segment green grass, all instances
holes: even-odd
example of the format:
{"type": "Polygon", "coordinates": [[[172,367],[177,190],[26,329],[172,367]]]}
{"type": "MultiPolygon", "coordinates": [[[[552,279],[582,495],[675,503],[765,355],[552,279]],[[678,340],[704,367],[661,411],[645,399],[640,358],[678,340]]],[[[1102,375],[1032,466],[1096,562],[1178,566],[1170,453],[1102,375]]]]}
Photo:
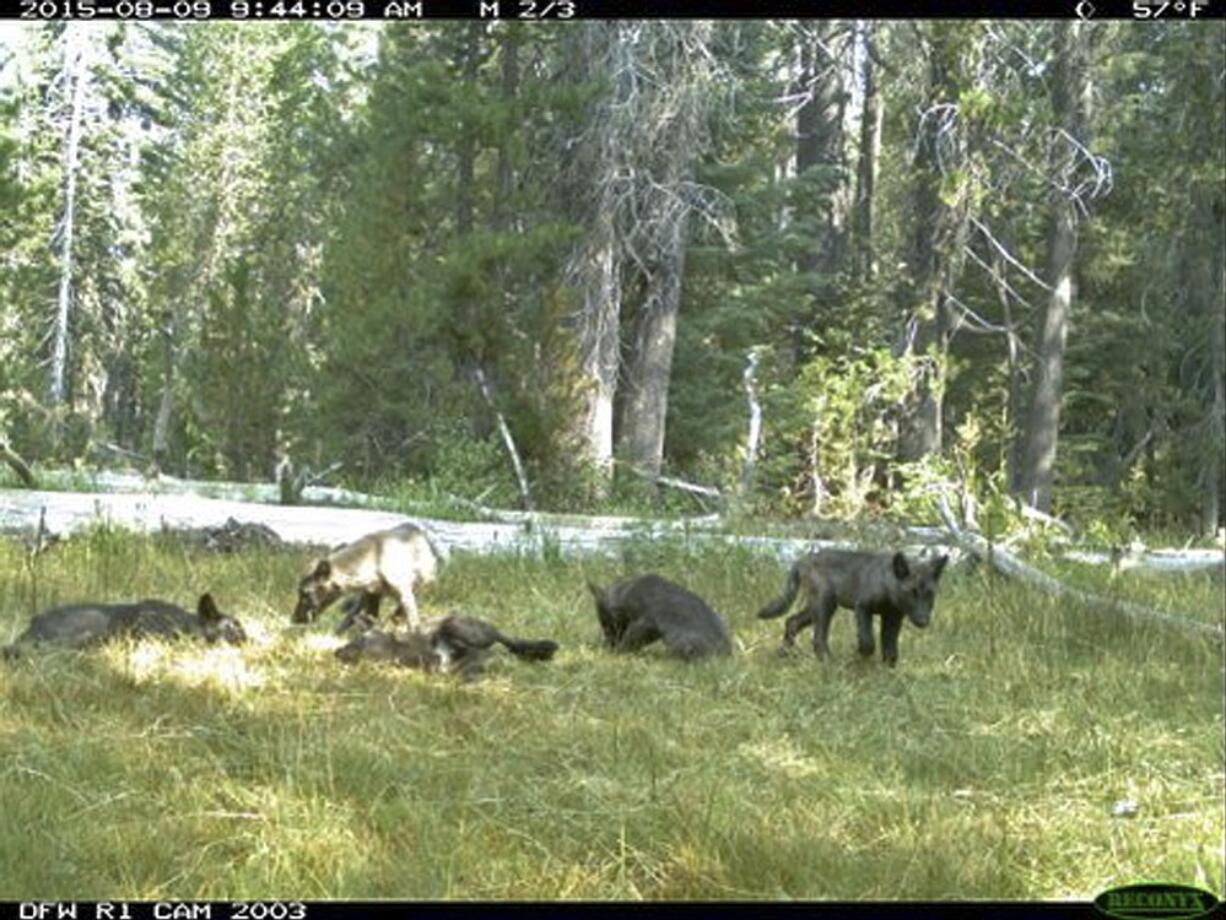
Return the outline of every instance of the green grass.
{"type": "Polygon", "coordinates": [[[330,654],[335,613],[308,630],[289,626],[294,581],[304,560],[293,554],[206,556],[118,532],[96,531],[27,563],[18,543],[0,543],[0,641],[15,635],[33,611],[57,602],[160,595],[188,606],[205,587],[246,623],[254,641],[242,650],[144,642],[84,653],[42,652],[0,669],[0,899],[53,898],[1090,898],[1107,886],[1155,878],[1201,885],[1223,895],[1223,650],[1203,640],[1066,606],[978,572],[950,571],[929,630],[904,629],[898,670],[855,662],[851,615],[841,611],[832,630],[833,659],[823,667],[806,654],[782,661],[773,656],[783,621],[758,622],[752,612],[783,585],[780,565],[731,549],[689,554],[669,544],[634,545],[625,560],[570,561],[457,555],[422,601],[426,614],[464,608],[521,637],[555,637],[564,647],[551,664],[525,665],[499,653],[477,683],[376,666],[345,669],[330,654]],[[584,582],[650,568],[695,588],[730,618],[743,649],[730,660],[688,666],[650,654],[622,659],[603,652],[584,582]],[[1113,802],[1136,800],[1136,818],[1112,818],[1113,802]]]}

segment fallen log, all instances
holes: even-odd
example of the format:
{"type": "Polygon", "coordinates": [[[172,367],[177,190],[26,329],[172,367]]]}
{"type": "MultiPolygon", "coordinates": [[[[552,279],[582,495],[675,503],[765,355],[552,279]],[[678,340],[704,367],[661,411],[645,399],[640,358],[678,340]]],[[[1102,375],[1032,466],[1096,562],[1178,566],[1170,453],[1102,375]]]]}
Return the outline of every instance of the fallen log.
{"type": "MultiPolygon", "coordinates": [[[[61,473],[40,469],[41,481],[50,484],[62,480],[65,487],[84,481],[86,487],[114,496],[139,495],[144,502],[173,496],[231,502],[240,520],[266,522],[264,504],[275,505],[280,498],[277,484],[185,480],[163,475],[151,478],[139,474],[107,471],[61,473]]],[[[724,519],[717,513],[659,520],[615,515],[588,515],[496,509],[453,495],[447,499],[481,516],[485,523],[512,525],[551,534],[582,530],[605,535],[597,541],[614,543],[636,536],[654,537],[682,533],[699,542],[701,532],[710,531],[715,540],[727,538],[719,529],[724,519]]],[[[811,519],[762,525],[771,536],[756,537],[780,557],[812,547],[947,546],[950,539],[944,527],[904,526],[872,521],[855,525],[811,519]]],[[[1221,550],[1203,549],[1173,550],[1154,549],[1123,555],[1102,548],[1064,549],[1063,558],[1090,565],[1115,564],[1119,569],[1167,574],[1210,570],[1219,573],[1226,571],[1226,555],[1221,550]]],[[[306,514],[325,518],[335,511],[370,510],[384,512],[384,520],[406,520],[387,499],[343,488],[308,486],[301,493],[306,514]]],[[[37,522],[38,502],[33,509],[21,511],[11,529],[33,534],[37,522]]],[[[199,522],[184,520],[184,526],[221,526],[230,514],[219,512],[199,522]]],[[[426,507],[398,502],[395,507],[409,512],[408,519],[428,520],[426,507]]],[[[300,540],[281,534],[289,542],[333,545],[341,540],[300,540]]],[[[75,495],[73,502],[91,499],[76,492],[41,492],[42,496],[75,495]]],[[[7,527],[0,506],[0,529],[7,527]]],[[[40,504],[55,505],[49,499],[40,504]]]]}
{"type": "Polygon", "coordinates": [[[1131,602],[1108,599],[1068,585],[1049,575],[1023,562],[1011,553],[977,534],[959,527],[950,509],[944,494],[937,496],[938,509],[953,542],[966,552],[985,561],[1002,574],[1016,578],[1054,596],[1070,598],[1088,607],[1137,619],[1204,634],[1222,641],[1224,633],[1222,625],[1201,622],[1189,616],[1163,613],[1131,602]]]}
{"type": "Polygon", "coordinates": [[[1089,550],[1069,550],[1062,553],[1062,558],[1076,562],[1095,565],[1109,564],[1119,571],[1136,571],[1159,574],[1180,573],[1207,571],[1220,577],[1226,574],[1226,555],[1221,550],[1209,549],[1188,549],[1184,550],[1101,551],[1089,550]]]}
{"type": "Polygon", "coordinates": [[[739,546],[789,562],[803,552],[824,548],[856,549],[857,540],[795,538],[730,534],[683,527],[676,522],[634,519],[632,528],[613,518],[609,527],[592,527],[586,522],[543,525],[535,515],[512,522],[459,522],[367,509],[266,504],[185,495],[148,493],[106,494],[0,490],[0,531],[29,534],[44,520],[44,527],[64,536],[104,522],[145,533],[232,531],[239,523],[267,528],[282,542],[306,547],[333,546],[350,542],[370,532],[408,521],[426,528],[445,557],[454,549],[482,554],[502,552],[537,554],[548,548],[565,556],[618,553],[629,545],[643,540],[668,539],[695,546],[739,546]]]}

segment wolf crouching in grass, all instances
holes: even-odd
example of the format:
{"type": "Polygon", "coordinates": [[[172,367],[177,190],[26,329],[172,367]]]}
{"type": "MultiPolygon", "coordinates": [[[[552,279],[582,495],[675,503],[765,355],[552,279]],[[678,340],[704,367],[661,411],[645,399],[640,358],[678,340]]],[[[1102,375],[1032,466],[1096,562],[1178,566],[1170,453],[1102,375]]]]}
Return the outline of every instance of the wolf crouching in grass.
{"type": "Polygon", "coordinates": [[[247,636],[239,621],[220,612],[209,593],[200,596],[195,614],[175,605],[152,598],[133,603],[68,605],[50,609],[33,617],[29,626],[12,644],[1,650],[4,658],[15,658],[29,645],[47,643],[78,649],[124,637],[139,638],[153,636],[169,638],[190,637],[202,638],[210,644],[222,641],[237,645],[246,642],[247,636]]]}
{"type": "Polygon", "coordinates": [[[662,641],[671,654],[686,660],[731,653],[732,646],[727,623],[701,598],[683,587],[654,574],[624,578],[604,590],[588,581],[588,586],[596,602],[597,614],[606,645],[616,652],[634,652],[653,642],[662,641]]]}
{"type": "Polygon", "coordinates": [[[501,644],[520,659],[531,661],[546,661],[551,659],[558,649],[558,644],[550,640],[525,640],[508,637],[487,621],[456,614],[427,621],[420,630],[411,632],[403,640],[381,630],[369,630],[335,651],[336,657],[347,664],[365,660],[391,662],[402,666],[446,673],[458,672],[466,679],[472,679],[482,672],[484,659],[494,644],[501,644]]]}
{"type": "Polygon", "coordinates": [[[830,622],[837,607],[842,606],[855,611],[857,634],[857,649],[862,656],[871,656],[874,651],[872,616],[881,617],[881,642],[883,659],[891,668],[897,664],[899,635],[904,617],[922,629],[931,621],[937,584],[949,557],[945,555],[926,561],[909,561],[902,552],[888,553],[824,550],[801,557],[791,566],[783,594],[764,607],[757,615],[763,619],[778,617],[789,609],[801,590],[807,595],[801,611],[787,618],[781,652],[789,651],[794,645],[796,635],[807,626],[814,626],[813,649],[822,659],[829,656],[828,638],[830,622]]]}
{"type": "Polygon", "coordinates": [[[377,620],[380,601],[385,594],[397,602],[392,615],[394,620],[406,620],[411,630],[420,628],[420,618],[414,592],[415,587],[432,583],[437,579],[439,556],[424,530],[409,522],[395,527],[366,535],[313,562],[309,571],[298,583],[298,601],[292,616],[293,623],[308,623],[343,595],[360,591],[360,599],[345,603],[345,615],[337,631],[343,633],[356,623],[368,629],[377,620]]]}

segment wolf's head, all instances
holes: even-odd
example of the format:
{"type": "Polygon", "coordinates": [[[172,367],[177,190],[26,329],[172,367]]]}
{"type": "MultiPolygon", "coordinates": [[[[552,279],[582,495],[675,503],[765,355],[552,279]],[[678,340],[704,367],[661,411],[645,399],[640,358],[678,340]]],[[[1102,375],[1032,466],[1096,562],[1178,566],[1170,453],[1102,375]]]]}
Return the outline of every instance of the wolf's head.
{"type": "Polygon", "coordinates": [[[247,635],[239,620],[221,613],[210,593],[204,593],[199,598],[197,612],[202,636],[208,643],[214,643],[220,640],[236,646],[247,642],[247,635]]]}
{"type": "Polygon", "coordinates": [[[892,573],[897,582],[892,593],[899,608],[916,627],[926,627],[931,620],[935,597],[935,591],[943,570],[948,561],[948,555],[943,555],[929,561],[909,562],[902,553],[898,551],[891,560],[892,573]]]}
{"type": "Polygon", "coordinates": [[[301,624],[311,622],[322,611],[340,597],[342,590],[333,577],[332,564],[326,558],[317,560],[309,573],[300,579],[298,590],[298,601],[292,616],[292,622],[301,624]]]}
{"type": "Polygon", "coordinates": [[[610,600],[606,591],[588,580],[587,586],[595,601],[598,619],[606,644],[610,647],[615,646],[620,639],[625,629],[625,624],[616,617],[610,608],[610,600]]]}

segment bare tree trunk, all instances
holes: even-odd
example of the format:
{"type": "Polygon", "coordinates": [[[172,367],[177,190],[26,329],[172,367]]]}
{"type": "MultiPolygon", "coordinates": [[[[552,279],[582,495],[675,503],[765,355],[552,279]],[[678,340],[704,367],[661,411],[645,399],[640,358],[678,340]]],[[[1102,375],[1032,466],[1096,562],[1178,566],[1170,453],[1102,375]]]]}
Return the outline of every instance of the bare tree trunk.
{"type": "Polygon", "coordinates": [[[580,265],[586,280],[580,319],[579,338],[581,354],[581,372],[586,384],[583,396],[583,412],[579,422],[579,432],[586,458],[596,472],[599,482],[606,486],[612,474],[614,399],[616,391],[619,361],[621,290],[621,262],[612,213],[607,211],[598,215],[580,265]]]}
{"type": "MultiPolygon", "coordinates": [[[[456,148],[455,220],[457,238],[464,239],[472,235],[473,227],[476,145],[475,126],[462,118],[456,148]]],[[[481,368],[486,359],[480,329],[480,306],[469,297],[455,305],[462,344],[458,351],[458,363],[461,376],[482,375],[481,368]]],[[[478,70],[481,37],[484,30],[483,22],[470,22],[456,35],[457,44],[454,50],[454,66],[460,77],[460,85],[472,94],[478,91],[478,70]]],[[[488,433],[488,423],[475,412],[468,420],[469,433],[476,439],[483,439],[488,433]]]]}
{"type": "MultiPolygon", "coordinates": [[[[991,275],[995,284],[1005,330],[1007,354],[1007,378],[1006,417],[1010,432],[1018,430],[1022,424],[1023,406],[1023,385],[1020,349],[1021,343],[1016,330],[1003,259],[996,254],[991,275]]],[[[1006,467],[1011,491],[1020,467],[1019,440],[1015,437],[1010,439],[1006,467]]]]}
{"type": "Polygon", "coordinates": [[[742,468],[740,482],[740,492],[742,496],[748,495],[752,487],[761,437],[762,421],[762,410],[758,393],[756,373],[760,359],[760,351],[756,347],[749,350],[743,375],[743,379],[749,410],[749,419],[745,459],[742,468]]]}
{"type": "MultiPolygon", "coordinates": [[[[1018,490],[1021,498],[1040,510],[1049,511],[1057,450],[1064,357],[1069,311],[1075,295],[1073,269],[1077,246],[1077,200],[1063,192],[1055,202],[1049,246],[1047,273],[1051,289],[1038,346],[1031,406],[1024,437],[1018,490]]],[[[1091,79],[1087,34],[1082,23],[1072,20],[1057,24],[1057,72],[1055,80],[1054,103],[1056,117],[1076,146],[1070,153],[1063,184],[1072,189],[1071,170],[1080,160],[1088,141],[1090,110],[1091,79]]]]}
{"type": "Polygon", "coordinates": [[[64,47],[64,61],[70,107],[64,157],[64,212],[59,227],[61,240],[60,255],[60,273],[56,310],[52,334],[52,351],[50,369],[49,402],[53,407],[63,404],[66,391],[67,362],[70,340],[70,319],[72,295],[73,243],[75,224],[75,200],[83,103],[84,86],[87,75],[85,56],[87,37],[81,24],[69,24],[65,26],[64,47]]]}
{"type": "Polygon", "coordinates": [[[613,474],[613,418],[619,360],[622,254],[616,225],[619,196],[619,164],[630,101],[637,92],[633,42],[626,25],[619,22],[586,22],[573,33],[576,39],[571,51],[573,70],[580,78],[591,70],[603,70],[613,82],[612,98],[592,111],[585,141],[572,161],[570,178],[575,197],[590,196],[578,216],[591,228],[569,261],[566,273],[583,298],[574,319],[580,358],[579,376],[582,382],[582,407],[573,427],[583,458],[596,474],[597,498],[607,490],[613,474]]]}
{"type": "Polygon", "coordinates": [[[25,485],[32,489],[37,488],[37,480],[24,459],[11,448],[7,440],[0,436],[0,459],[10,466],[25,485]]]}
{"type": "MultiPolygon", "coordinates": [[[[514,179],[510,148],[511,141],[509,136],[499,144],[496,172],[497,178],[497,195],[494,211],[496,226],[504,230],[512,220],[511,201],[514,189],[514,179]]],[[[508,23],[501,40],[500,48],[502,56],[501,97],[503,104],[509,107],[513,105],[518,94],[519,78],[519,34],[515,23],[508,23]]]]}
{"type": "Polygon", "coordinates": [[[637,316],[633,349],[625,377],[627,397],[623,406],[619,435],[628,463],[656,480],[663,462],[668,396],[684,272],[689,220],[695,204],[692,198],[694,163],[705,142],[705,115],[710,101],[710,22],[662,25],[651,39],[646,58],[653,67],[650,95],[643,99],[641,124],[636,137],[636,159],[645,178],[636,187],[636,216],[641,215],[629,228],[629,246],[637,253],[636,264],[647,266],[646,295],[637,316]]]}
{"type": "MultiPolygon", "coordinates": [[[[474,184],[475,139],[474,128],[465,124],[458,142],[457,165],[456,225],[458,234],[463,237],[472,233],[473,211],[472,195],[474,184]]],[[[479,42],[484,23],[477,22],[468,24],[463,33],[460,46],[456,52],[456,68],[462,75],[463,85],[474,93],[476,89],[479,58],[479,42]]]]}
{"type": "Polygon", "coordinates": [[[162,473],[166,471],[170,456],[169,434],[174,408],[175,319],[169,310],[162,316],[163,324],[162,329],[164,369],[163,386],[154,427],[152,451],[155,468],[162,473]]]}
{"type": "Polygon", "coordinates": [[[862,55],[863,107],[861,120],[854,216],[854,236],[856,247],[856,278],[871,282],[877,273],[877,262],[874,241],[874,213],[876,185],[879,168],[882,129],[884,112],[876,78],[876,51],[874,35],[876,23],[864,20],[860,25],[862,55]]]}
{"type": "Polygon", "coordinates": [[[848,195],[844,132],[847,95],[844,80],[848,43],[844,23],[820,20],[797,23],[799,65],[796,92],[806,98],[796,115],[796,176],[801,181],[817,182],[818,190],[805,189],[805,199],[814,203],[817,221],[816,232],[810,245],[797,263],[797,270],[808,275],[813,302],[797,320],[795,350],[798,357],[803,354],[807,330],[820,321],[820,312],[830,301],[835,275],[842,266],[845,254],[848,195]],[[820,170],[824,175],[805,175],[820,170]]]}
{"type": "Polygon", "coordinates": [[[660,259],[648,281],[647,294],[639,315],[632,359],[628,371],[628,398],[625,410],[623,439],[627,462],[654,479],[659,476],[662,464],[668,398],[684,267],[686,243],[687,211],[683,210],[673,219],[666,245],[660,253],[660,259]]]}
{"type": "Polygon", "coordinates": [[[1226,302],[1226,269],[1221,262],[1222,216],[1220,200],[1216,215],[1218,248],[1204,251],[1202,255],[1216,279],[1208,286],[1204,306],[1213,316],[1209,344],[1212,397],[1208,404],[1206,422],[1208,429],[1205,467],[1202,472],[1203,484],[1201,500],[1201,530],[1206,535],[1216,535],[1221,524],[1222,501],[1226,488],[1226,466],[1223,462],[1223,455],[1226,451],[1226,302]]]}
{"type": "Polygon", "coordinates": [[[912,193],[915,214],[910,263],[911,281],[905,293],[909,318],[902,351],[919,356],[914,383],[900,423],[899,457],[912,462],[942,450],[944,367],[949,338],[947,297],[960,273],[968,229],[970,195],[967,181],[958,182],[955,198],[942,189],[942,179],[961,167],[966,157],[966,128],[957,106],[962,80],[959,69],[963,56],[974,56],[963,44],[974,39],[971,27],[950,23],[932,23],[927,108],[921,113],[916,149],[916,176],[912,193]]]}
{"type": "Polygon", "coordinates": [[[475,377],[483,399],[495,416],[499,431],[513,468],[520,494],[523,511],[533,511],[533,505],[527,477],[517,448],[503,413],[497,408],[483,370],[479,365],[475,371],[475,377]]]}

